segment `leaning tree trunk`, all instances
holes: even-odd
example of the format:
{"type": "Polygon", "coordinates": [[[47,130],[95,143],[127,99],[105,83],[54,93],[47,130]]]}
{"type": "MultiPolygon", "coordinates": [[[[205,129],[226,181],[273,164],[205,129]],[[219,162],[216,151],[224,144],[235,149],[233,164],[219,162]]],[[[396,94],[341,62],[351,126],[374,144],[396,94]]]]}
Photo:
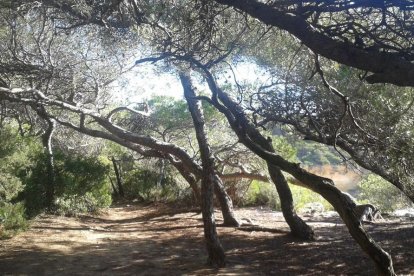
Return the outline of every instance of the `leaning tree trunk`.
{"type": "Polygon", "coordinates": [[[293,199],[292,194],[285,177],[280,169],[280,168],[269,162],[267,162],[269,173],[272,180],[275,184],[276,188],[281,200],[281,207],[283,215],[285,219],[290,227],[292,234],[303,239],[310,240],[314,240],[314,233],[313,229],[309,226],[298,216],[294,210],[293,199]]]}
{"type": "Polygon", "coordinates": [[[224,187],[223,183],[221,179],[218,175],[216,171],[214,171],[214,188],[215,194],[220,204],[221,209],[223,217],[223,226],[235,227],[239,227],[241,225],[235,217],[235,215],[233,211],[233,204],[231,199],[224,187]]]}
{"type": "Polygon", "coordinates": [[[191,173],[187,170],[182,162],[176,161],[171,158],[169,160],[173,166],[177,169],[182,176],[189,184],[193,192],[193,194],[196,204],[199,205],[201,204],[201,197],[200,190],[197,184],[197,179],[195,175],[191,173]]]}
{"type": "MultiPolygon", "coordinates": [[[[218,94],[221,101],[223,102],[224,106],[219,103],[216,98],[213,102],[218,109],[225,114],[232,128],[235,132],[241,142],[252,151],[269,163],[292,175],[303,184],[303,186],[319,194],[323,197],[331,204],[341,217],[348,229],[351,235],[374,262],[379,275],[395,275],[391,256],[378,245],[363,228],[355,213],[355,204],[348,199],[340,190],[335,187],[333,181],[329,179],[315,175],[303,169],[297,164],[289,162],[280,156],[262,147],[259,140],[256,135],[261,135],[249,121],[239,106],[230,97],[215,86],[212,91],[218,94]]],[[[210,78],[210,84],[214,84],[210,78]]]]}
{"type": "MultiPolygon", "coordinates": [[[[235,217],[233,210],[233,204],[231,199],[225,189],[222,181],[220,177],[216,174],[214,184],[214,192],[220,204],[222,214],[223,218],[223,226],[237,227],[241,226],[235,217]]],[[[169,160],[186,180],[189,184],[193,191],[193,193],[197,203],[200,204],[201,202],[200,192],[197,185],[197,178],[202,179],[203,172],[196,170],[196,172],[190,173],[181,162],[169,160]]]]}
{"type": "Polygon", "coordinates": [[[116,178],[117,185],[118,189],[117,188],[118,195],[122,198],[126,197],[125,196],[124,190],[123,188],[122,177],[118,166],[114,157],[111,157],[111,161],[112,161],[115,174],[116,178]]]}
{"type": "Polygon", "coordinates": [[[216,180],[216,173],[214,167],[214,160],[212,156],[204,126],[204,118],[201,106],[200,101],[196,99],[189,77],[182,73],[180,73],[180,78],[184,89],[184,93],[193,121],[199,146],[202,164],[202,185],[201,190],[202,200],[201,204],[204,227],[204,232],[208,254],[208,263],[214,266],[221,267],[225,267],[225,257],[224,250],[218,238],[216,229],[213,202],[213,193],[214,183],[216,180]]]}
{"type": "MultiPolygon", "coordinates": [[[[294,209],[292,193],[285,178],[278,167],[268,163],[268,167],[269,173],[279,195],[283,215],[290,228],[292,235],[307,240],[314,240],[314,230],[302,220],[296,213],[294,209]]],[[[238,109],[234,112],[237,113],[237,119],[235,123],[242,123],[247,126],[242,130],[237,128],[237,131],[249,136],[262,148],[274,154],[275,150],[270,139],[266,139],[257,129],[249,125],[248,122],[243,113],[236,104],[231,102],[228,98],[229,104],[233,104],[233,107],[238,109]]],[[[233,127],[236,127],[233,122],[233,127]]]]}
{"type": "MultiPolygon", "coordinates": [[[[278,167],[268,162],[268,168],[271,179],[275,186],[280,198],[282,212],[285,219],[290,228],[292,235],[299,238],[306,240],[314,240],[314,233],[313,229],[302,220],[296,213],[294,209],[292,193],[285,178],[282,173],[278,167]]],[[[253,137],[255,142],[259,144],[263,148],[268,151],[274,153],[275,150],[270,139],[267,139],[261,135],[259,131],[252,127],[249,131],[249,135],[253,137]]]]}
{"type": "Polygon", "coordinates": [[[55,174],[55,168],[53,152],[52,139],[56,124],[55,120],[48,118],[46,120],[48,125],[46,130],[42,137],[42,143],[45,151],[46,157],[46,172],[47,180],[45,184],[45,206],[50,209],[53,205],[55,192],[55,183],[56,179],[55,174]]]}
{"type": "Polygon", "coordinates": [[[161,188],[162,185],[163,187],[163,183],[165,176],[165,160],[161,158],[159,160],[160,165],[159,170],[159,176],[157,180],[157,188],[161,188]]]}

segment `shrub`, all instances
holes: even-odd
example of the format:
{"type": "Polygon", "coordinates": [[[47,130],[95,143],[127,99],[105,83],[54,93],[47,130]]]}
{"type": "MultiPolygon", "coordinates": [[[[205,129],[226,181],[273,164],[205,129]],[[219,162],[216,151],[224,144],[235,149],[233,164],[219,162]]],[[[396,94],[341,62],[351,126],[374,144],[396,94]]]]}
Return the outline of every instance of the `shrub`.
{"type": "Polygon", "coordinates": [[[126,197],[133,198],[139,198],[144,201],[156,201],[160,200],[167,201],[174,201],[178,199],[182,194],[181,189],[177,185],[172,176],[171,177],[168,173],[165,177],[161,185],[157,188],[157,183],[159,179],[159,174],[151,170],[145,169],[137,169],[126,175],[124,183],[124,190],[126,197]]]}
{"type": "MultiPolygon", "coordinates": [[[[60,214],[71,215],[109,206],[112,202],[110,185],[107,175],[109,169],[108,165],[102,162],[99,158],[83,157],[71,155],[67,155],[58,152],[55,157],[56,182],[55,193],[56,198],[54,207],[60,214]]],[[[25,180],[24,197],[28,216],[34,216],[46,208],[45,201],[45,191],[46,175],[45,157],[43,154],[39,154],[36,165],[31,168],[29,173],[25,180]]]]}
{"type": "Polygon", "coordinates": [[[321,203],[325,211],[328,210],[333,210],[333,208],[331,204],[327,201],[320,195],[306,188],[300,187],[296,185],[290,185],[292,193],[294,204],[296,210],[300,210],[307,206],[304,206],[311,203],[321,203]]]}
{"type": "Polygon", "coordinates": [[[91,193],[87,192],[82,195],[65,195],[61,197],[56,198],[55,203],[56,213],[61,215],[72,216],[76,216],[82,213],[93,213],[97,212],[100,208],[109,206],[111,202],[110,198],[106,201],[102,198],[98,198],[91,193]]]}
{"type": "Polygon", "coordinates": [[[27,221],[25,217],[25,209],[23,203],[10,204],[12,203],[2,203],[0,206],[0,238],[9,238],[14,234],[22,230],[26,229],[28,225],[27,221]]]}
{"type": "MultiPolygon", "coordinates": [[[[247,206],[267,206],[275,210],[281,211],[279,196],[273,183],[265,183],[257,181],[253,181],[247,191],[243,201],[242,200],[242,205],[247,206]]],[[[298,210],[302,209],[306,204],[311,203],[321,203],[325,210],[331,210],[334,208],[324,199],[318,194],[313,192],[308,189],[304,188],[294,185],[289,185],[291,189],[294,203],[294,208],[298,210]]]]}
{"type": "Polygon", "coordinates": [[[280,201],[277,193],[275,188],[273,184],[256,181],[252,181],[249,187],[241,204],[245,206],[267,206],[275,210],[280,210],[280,201]]]}
{"type": "Polygon", "coordinates": [[[391,212],[395,210],[400,209],[407,207],[411,205],[409,200],[401,191],[391,184],[382,178],[374,174],[370,174],[364,179],[358,183],[359,192],[358,199],[362,203],[370,203],[376,206],[381,210],[385,212],[391,212]]]}

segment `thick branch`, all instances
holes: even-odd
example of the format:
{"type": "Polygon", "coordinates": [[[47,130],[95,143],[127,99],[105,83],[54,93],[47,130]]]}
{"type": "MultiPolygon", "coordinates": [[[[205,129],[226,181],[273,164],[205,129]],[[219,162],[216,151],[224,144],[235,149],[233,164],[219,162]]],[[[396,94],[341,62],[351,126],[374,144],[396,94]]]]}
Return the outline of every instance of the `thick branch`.
{"type": "Polygon", "coordinates": [[[270,6],[258,0],[216,0],[216,2],[234,7],[246,13],[268,25],[274,26],[284,30],[297,37],[299,40],[313,51],[327,58],[343,64],[374,73],[365,79],[370,83],[389,83],[401,86],[414,86],[414,64],[400,56],[395,54],[373,49],[369,50],[365,50],[347,42],[336,40],[320,32],[303,18],[297,15],[283,11],[278,10],[276,6],[270,6]]]}

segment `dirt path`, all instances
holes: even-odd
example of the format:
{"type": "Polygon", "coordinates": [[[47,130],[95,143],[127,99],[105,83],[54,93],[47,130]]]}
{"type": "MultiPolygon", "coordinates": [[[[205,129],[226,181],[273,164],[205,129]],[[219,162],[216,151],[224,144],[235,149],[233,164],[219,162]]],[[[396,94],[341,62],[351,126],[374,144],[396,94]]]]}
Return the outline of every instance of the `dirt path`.
{"type": "MultiPolygon", "coordinates": [[[[288,230],[280,213],[254,208],[237,210],[238,217],[250,218],[254,223],[272,229],[268,231],[251,231],[253,229],[217,228],[226,251],[228,264],[226,268],[217,270],[206,267],[201,216],[194,212],[186,212],[163,206],[130,206],[111,208],[100,216],[86,216],[78,218],[70,218],[45,215],[39,217],[33,222],[29,231],[22,233],[10,240],[0,241],[0,275],[7,275],[186,275],[206,275],[210,274],[231,275],[324,275],[332,274],[374,275],[372,264],[350,238],[342,224],[335,218],[316,217],[306,219],[314,226],[319,237],[317,241],[309,243],[296,240],[284,232],[288,230]]],[[[414,274],[414,221],[393,219],[367,227],[377,241],[393,256],[396,272],[400,274],[414,274]]]]}

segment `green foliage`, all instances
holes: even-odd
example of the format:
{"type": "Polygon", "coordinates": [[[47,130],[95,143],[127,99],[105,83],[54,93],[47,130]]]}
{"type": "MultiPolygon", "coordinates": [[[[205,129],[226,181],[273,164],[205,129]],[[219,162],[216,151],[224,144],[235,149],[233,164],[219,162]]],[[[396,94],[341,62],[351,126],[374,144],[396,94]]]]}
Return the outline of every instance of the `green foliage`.
{"type": "Polygon", "coordinates": [[[287,140],[286,137],[280,136],[274,136],[272,140],[272,143],[274,147],[278,154],[287,160],[291,162],[297,162],[297,159],[298,149],[287,140]]]}
{"type": "Polygon", "coordinates": [[[24,204],[20,202],[16,203],[11,203],[17,201],[16,198],[20,192],[25,188],[20,176],[25,173],[25,167],[31,164],[33,156],[37,154],[40,149],[39,145],[33,138],[27,137],[23,137],[19,135],[17,129],[10,125],[5,125],[0,130],[0,238],[8,238],[21,230],[26,229],[28,225],[25,214],[25,208],[24,204]]]}
{"type": "Polygon", "coordinates": [[[280,201],[274,185],[270,183],[265,183],[257,181],[252,181],[247,191],[243,201],[242,200],[242,205],[247,206],[267,206],[275,210],[280,210],[280,201]]]}
{"type": "Polygon", "coordinates": [[[378,207],[381,211],[386,212],[390,212],[399,209],[411,206],[409,199],[399,190],[388,182],[382,178],[374,174],[370,174],[358,184],[360,191],[358,198],[362,203],[370,203],[378,207]]]}
{"type": "Polygon", "coordinates": [[[14,198],[23,188],[21,180],[10,172],[4,170],[4,166],[0,171],[0,202],[8,202],[14,198]]]}
{"type": "MultiPolygon", "coordinates": [[[[275,187],[273,183],[265,183],[257,181],[253,181],[249,187],[243,200],[241,205],[248,206],[266,206],[279,211],[281,210],[280,204],[280,200],[275,187]]],[[[302,209],[306,204],[311,203],[321,203],[325,210],[332,210],[333,208],[329,203],[318,194],[313,192],[308,189],[303,188],[295,185],[289,185],[291,189],[294,202],[294,208],[298,210],[302,209]]]]}
{"type": "Polygon", "coordinates": [[[332,205],[323,198],[323,197],[316,193],[308,189],[294,185],[290,185],[290,186],[292,193],[294,204],[295,209],[300,211],[300,210],[304,208],[306,204],[313,203],[321,203],[323,206],[325,211],[326,210],[333,210],[333,209],[332,205]]]}
{"type": "Polygon", "coordinates": [[[188,112],[187,103],[182,100],[177,100],[171,97],[161,96],[155,96],[148,102],[153,112],[151,115],[152,120],[153,120],[155,125],[165,128],[165,129],[178,128],[185,126],[188,126],[192,124],[190,113],[188,112]]]}
{"type": "Polygon", "coordinates": [[[19,176],[25,173],[25,167],[32,164],[32,157],[39,153],[40,147],[33,138],[27,137],[21,137],[17,132],[17,130],[10,126],[3,126],[0,130],[0,202],[8,202],[15,198],[23,188],[23,184],[19,176]]]}
{"type": "MultiPolygon", "coordinates": [[[[72,215],[80,211],[90,210],[104,207],[108,207],[111,203],[111,193],[109,180],[107,176],[109,169],[109,165],[104,163],[99,159],[91,157],[85,157],[66,155],[60,152],[55,155],[56,184],[55,191],[56,200],[55,207],[58,212],[62,214],[69,211],[65,214],[72,215]],[[76,202],[81,205],[76,207],[76,202]],[[67,209],[73,206],[72,210],[67,209]],[[95,206],[91,207],[92,202],[95,206]]],[[[25,183],[24,196],[27,212],[29,216],[33,216],[42,211],[45,207],[45,185],[47,178],[45,162],[46,158],[44,154],[39,154],[37,161],[24,181],[25,183]]]]}
{"type": "Polygon", "coordinates": [[[180,188],[176,184],[174,180],[171,175],[167,174],[163,181],[161,185],[157,187],[157,183],[159,178],[159,174],[153,171],[145,169],[136,169],[130,173],[125,177],[124,186],[124,190],[126,197],[133,198],[138,198],[144,201],[154,201],[158,200],[169,201],[173,201],[177,200],[180,194],[180,188]]]}
{"type": "Polygon", "coordinates": [[[109,206],[111,202],[110,198],[95,196],[97,195],[90,192],[85,192],[87,193],[81,195],[73,194],[66,194],[60,197],[56,198],[55,202],[56,206],[56,213],[61,215],[72,216],[76,216],[82,213],[94,213],[98,211],[100,207],[105,207],[109,206]]]}
{"type": "Polygon", "coordinates": [[[341,164],[342,160],[339,155],[335,153],[332,149],[325,145],[314,142],[308,141],[297,141],[294,147],[298,149],[297,156],[300,161],[306,166],[315,166],[332,165],[336,165],[341,164]]]}
{"type": "Polygon", "coordinates": [[[25,209],[23,203],[10,204],[12,203],[0,203],[0,239],[4,238],[8,238],[19,231],[26,229],[28,225],[25,215],[25,209]]]}

